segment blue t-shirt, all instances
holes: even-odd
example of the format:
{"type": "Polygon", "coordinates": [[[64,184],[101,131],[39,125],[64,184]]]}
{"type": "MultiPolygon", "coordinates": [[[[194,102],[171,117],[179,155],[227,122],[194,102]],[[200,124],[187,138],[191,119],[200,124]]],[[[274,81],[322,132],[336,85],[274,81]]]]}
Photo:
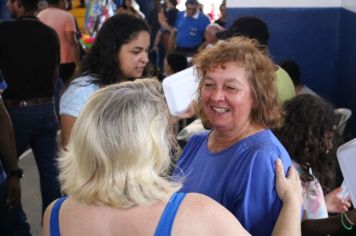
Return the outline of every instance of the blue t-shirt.
{"type": "Polygon", "coordinates": [[[187,48],[194,48],[200,46],[204,40],[204,35],[205,29],[210,23],[209,18],[202,13],[198,12],[192,17],[186,16],[185,12],[179,12],[175,24],[177,30],[176,39],[176,43],[178,47],[187,48]]]}
{"type": "Polygon", "coordinates": [[[183,174],[186,178],[181,192],[196,192],[204,194],[214,199],[228,209],[252,235],[256,236],[265,235],[271,235],[282,206],[282,203],[276,192],[275,185],[275,162],[277,158],[281,159],[284,165],[286,171],[292,163],[288,153],[279,141],[270,130],[264,130],[248,137],[229,147],[222,151],[215,153],[210,152],[207,147],[207,142],[209,133],[205,133],[193,136],[186,146],[177,164],[174,175],[179,175],[183,174]]]}

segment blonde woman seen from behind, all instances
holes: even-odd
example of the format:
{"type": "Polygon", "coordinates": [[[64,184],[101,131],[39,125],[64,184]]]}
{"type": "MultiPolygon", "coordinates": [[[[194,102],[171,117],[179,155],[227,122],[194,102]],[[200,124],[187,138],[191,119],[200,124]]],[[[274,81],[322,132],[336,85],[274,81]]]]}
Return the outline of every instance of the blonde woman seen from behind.
{"type": "MultiPolygon", "coordinates": [[[[59,158],[61,189],[68,197],[59,199],[50,205],[45,212],[43,223],[43,235],[191,235],[249,235],[232,214],[212,199],[201,194],[193,193],[177,193],[181,186],[180,182],[173,182],[166,176],[171,164],[169,154],[173,139],[171,133],[170,118],[159,81],[152,79],[141,79],[136,81],[110,85],[97,91],[89,100],[80,114],[73,128],[67,149],[59,158]],[[171,219],[168,213],[172,213],[171,219]]],[[[282,165],[277,164],[277,190],[285,204],[284,208],[286,216],[277,224],[276,229],[288,229],[289,235],[300,235],[299,224],[295,225],[300,219],[299,211],[301,204],[301,189],[299,179],[294,170],[290,171],[289,176],[285,179],[282,165]]],[[[273,235],[284,235],[279,232],[273,235]]]]}

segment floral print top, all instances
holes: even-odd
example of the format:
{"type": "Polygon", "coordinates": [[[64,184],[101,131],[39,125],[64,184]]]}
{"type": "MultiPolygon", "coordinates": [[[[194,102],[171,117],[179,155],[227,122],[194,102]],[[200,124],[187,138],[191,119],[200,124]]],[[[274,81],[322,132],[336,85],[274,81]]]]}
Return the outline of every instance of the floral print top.
{"type": "MultiPolygon", "coordinates": [[[[303,205],[304,219],[317,219],[328,218],[328,214],[325,200],[323,191],[320,184],[318,180],[313,174],[311,169],[310,168],[310,173],[314,178],[314,180],[307,182],[302,182],[303,192],[303,199],[304,197],[303,205]]],[[[293,161],[293,164],[299,174],[300,175],[303,171],[299,164],[293,161]]]]}

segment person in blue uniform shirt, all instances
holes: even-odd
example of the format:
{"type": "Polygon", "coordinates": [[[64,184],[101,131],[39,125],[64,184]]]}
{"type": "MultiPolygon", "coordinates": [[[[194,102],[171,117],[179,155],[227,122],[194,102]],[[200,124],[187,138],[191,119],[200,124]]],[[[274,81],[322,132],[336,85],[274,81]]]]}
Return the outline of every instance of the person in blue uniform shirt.
{"type": "Polygon", "coordinates": [[[176,35],[175,34],[176,51],[184,53],[189,56],[197,52],[198,47],[203,43],[204,39],[204,35],[205,29],[210,23],[209,19],[204,13],[199,10],[199,2],[196,0],[187,0],[185,6],[186,4],[186,11],[179,12],[175,23],[175,27],[176,35]]]}

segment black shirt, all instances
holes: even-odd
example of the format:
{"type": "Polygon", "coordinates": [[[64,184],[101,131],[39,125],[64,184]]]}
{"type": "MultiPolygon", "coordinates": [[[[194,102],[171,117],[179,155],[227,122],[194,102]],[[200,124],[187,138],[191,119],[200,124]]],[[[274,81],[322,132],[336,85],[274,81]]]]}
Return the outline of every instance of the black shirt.
{"type": "Polygon", "coordinates": [[[0,67],[4,78],[8,85],[7,89],[3,95],[3,99],[24,100],[41,97],[49,97],[54,95],[54,82],[56,78],[56,74],[59,63],[59,42],[58,37],[55,31],[41,22],[35,17],[27,17],[21,17],[14,21],[4,22],[0,23],[0,67]]]}
{"type": "Polygon", "coordinates": [[[168,21],[169,25],[173,26],[174,28],[175,24],[175,23],[177,16],[179,12],[180,11],[176,8],[172,8],[174,9],[171,9],[166,12],[165,11],[165,15],[168,21]]]}

